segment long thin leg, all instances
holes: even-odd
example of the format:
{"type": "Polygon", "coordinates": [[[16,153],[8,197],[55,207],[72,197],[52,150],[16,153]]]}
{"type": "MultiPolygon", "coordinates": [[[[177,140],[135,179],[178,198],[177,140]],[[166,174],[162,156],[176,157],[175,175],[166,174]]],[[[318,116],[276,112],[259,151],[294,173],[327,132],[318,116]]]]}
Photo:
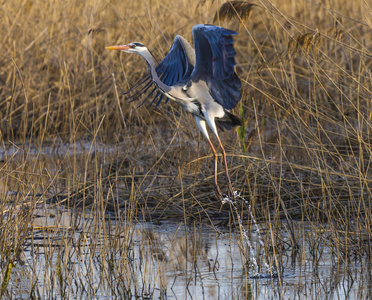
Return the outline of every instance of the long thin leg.
{"type": "Polygon", "coordinates": [[[225,150],[222,143],[220,139],[217,134],[217,136],[216,136],[222,151],[223,158],[224,162],[226,175],[228,180],[228,184],[229,190],[232,196],[234,196],[234,192],[232,187],[231,180],[229,175],[227,163],[225,150]]]}
{"type": "Polygon", "coordinates": [[[216,192],[218,196],[221,200],[223,199],[222,194],[218,185],[217,177],[218,171],[218,156],[217,152],[214,147],[209,138],[207,140],[214,154],[214,160],[215,164],[214,169],[214,176],[215,186],[216,192]]]}
{"type": "Polygon", "coordinates": [[[211,129],[215,135],[218,141],[221,148],[224,162],[226,175],[227,177],[228,183],[228,187],[232,197],[233,195],[234,197],[234,192],[232,186],[228,170],[227,162],[226,157],[226,153],[218,134],[216,126],[214,119],[214,117],[211,118],[206,112],[203,112],[205,116],[206,120],[206,121],[211,129]]]}
{"type": "Polygon", "coordinates": [[[223,196],[222,198],[222,194],[218,185],[217,177],[218,169],[218,156],[217,152],[214,147],[210,140],[207,130],[206,125],[206,121],[202,119],[197,116],[195,116],[196,124],[197,122],[198,127],[204,136],[207,140],[214,154],[214,175],[215,191],[217,195],[217,196],[222,202],[223,196]]]}

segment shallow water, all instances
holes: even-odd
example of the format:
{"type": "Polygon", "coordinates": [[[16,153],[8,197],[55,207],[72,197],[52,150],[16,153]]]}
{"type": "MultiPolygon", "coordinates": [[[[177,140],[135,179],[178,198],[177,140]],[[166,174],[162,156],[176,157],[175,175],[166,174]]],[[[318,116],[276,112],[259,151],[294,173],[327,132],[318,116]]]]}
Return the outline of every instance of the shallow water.
{"type": "MultiPolygon", "coordinates": [[[[32,295],[42,299],[61,298],[83,298],[106,299],[120,297],[146,299],[329,299],[365,299],[371,296],[371,273],[368,262],[361,260],[343,261],[325,245],[318,245],[319,257],[317,264],[312,257],[309,245],[304,238],[300,252],[294,256],[292,251],[281,251],[277,258],[281,265],[281,277],[253,279],[254,270],[249,269],[242,239],[238,232],[210,226],[206,223],[191,222],[185,226],[182,220],[169,222],[137,222],[125,224],[125,220],[119,220],[112,213],[101,216],[94,211],[70,210],[63,207],[46,206],[37,210],[33,224],[34,228],[33,233],[27,241],[20,260],[13,269],[8,289],[10,298],[28,298],[32,295]]],[[[251,231],[249,237],[255,250],[257,246],[257,233],[251,231]]],[[[305,223],[302,229],[309,230],[305,223]]],[[[263,231],[263,237],[270,231],[263,231]]],[[[265,275],[264,269],[260,275],[265,275]]],[[[273,269],[277,269],[274,262],[273,269]]]]}
{"type": "MultiPolygon", "coordinates": [[[[364,241],[361,235],[350,241],[344,243],[342,230],[322,224],[298,222],[294,226],[299,249],[294,251],[284,222],[278,222],[270,228],[268,222],[260,225],[261,239],[254,227],[249,227],[251,215],[245,211],[243,230],[236,224],[215,227],[208,218],[197,221],[177,219],[184,212],[181,206],[173,206],[161,213],[174,221],[139,219],[138,215],[146,215],[146,219],[155,218],[152,209],[158,202],[143,202],[143,206],[154,203],[139,213],[137,203],[131,204],[132,194],[111,193],[110,202],[115,213],[106,211],[103,204],[110,194],[105,189],[124,187],[125,191],[129,190],[133,182],[124,176],[112,186],[104,185],[101,180],[117,173],[101,174],[101,166],[112,166],[122,148],[106,147],[92,143],[84,143],[63,147],[42,147],[30,146],[24,151],[15,146],[0,150],[0,160],[4,160],[3,173],[10,175],[0,178],[0,191],[4,196],[3,212],[5,222],[32,213],[31,221],[26,217],[30,230],[14,260],[15,266],[12,271],[5,298],[22,299],[56,299],[60,298],[97,299],[123,298],[128,299],[335,299],[367,299],[372,297],[372,277],[370,263],[360,249],[368,248],[368,236],[364,241]],[[78,189],[85,193],[75,193],[75,200],[95,208],[91,210],[69,209],[57,203],[68,203],[71,193],[78,189]],[[258,278],[251,264],[253,256],[257,259],[260,270],[258,278]],[[354,251],[346,250],[355,240],[359,243],[354,251]],[[328,238],[340,237],[334,244],[328,238]],[[173,215],[171,209],[179,208],[178,213],[173,215]],[[272,269],[272,274],[265,266],[265,261],[272,269]],[[128,208],[118,211],[119,204],[128,208]],[[87,183],[91,184],[91,189],[85,188],[87,183]],[[357,253],[346,257],[345,253],[357,253]],[[25,167],[18,173],[19,166],[25,167]],[[247,245],[252,244],[252,252],[247,245]],[[58,199],[59,191],[63,197],[58,199]]],[[[122,159],[117,165],[127,168],[122,159]]],[[[159,189],[169,189],[160,182],[159,189]]],[[[232,214],[242,214],[237,210],[231,210],[232,214]]],[[[149,167],[145,163],[143,169],[147,171],[149,167]]],[[[136,164],[136,173],[141,168],[136,164]]],[[[19,228],[14,228],[16,237],[19,228]]]]}

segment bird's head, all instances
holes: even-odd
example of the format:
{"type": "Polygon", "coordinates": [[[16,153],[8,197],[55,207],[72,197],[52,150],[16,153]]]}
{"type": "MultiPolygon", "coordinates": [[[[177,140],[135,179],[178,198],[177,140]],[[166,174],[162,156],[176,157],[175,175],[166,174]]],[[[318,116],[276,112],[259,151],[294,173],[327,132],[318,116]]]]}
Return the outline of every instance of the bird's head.
{"type": "Polygon", "coordinates": [[[106,49],[111,50],[117,50],[126,52],[131,53],[136,53],[141,54],[146,51],[148,51],[148,50],[142,43],[136,42],[135,42],[125,45],[112,46],[106,47],[106,49]]]}

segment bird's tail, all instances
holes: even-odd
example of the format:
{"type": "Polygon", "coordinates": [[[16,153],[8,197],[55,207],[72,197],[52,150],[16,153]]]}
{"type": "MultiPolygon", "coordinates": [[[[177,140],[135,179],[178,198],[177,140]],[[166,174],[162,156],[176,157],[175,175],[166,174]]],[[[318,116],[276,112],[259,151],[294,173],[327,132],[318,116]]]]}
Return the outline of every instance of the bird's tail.
{"type": "Polygon", "coordinates": [[[222,131],[226,130],[230,130],[236,127],[237,126],[242,126],[243,124],[241,120],[237,117],[231,113],[227,111],[225,111],[225,115],[224,117],[220,119],[216,119],[216,123],[220,130],[221,129],[222,131]]]}

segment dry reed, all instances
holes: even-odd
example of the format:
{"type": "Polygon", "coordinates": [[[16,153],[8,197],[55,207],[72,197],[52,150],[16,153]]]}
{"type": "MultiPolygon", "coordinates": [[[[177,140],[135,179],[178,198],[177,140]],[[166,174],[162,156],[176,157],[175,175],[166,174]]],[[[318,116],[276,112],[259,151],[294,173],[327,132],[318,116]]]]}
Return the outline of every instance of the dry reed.
{"type": "MultiPolygon", "coordinates": [[[[32,298],[75,295],[96,296],[95,276],[98,264],[108,286],[100,287],[112,295],[150,297],[159,283],[165,280],[161,269],[153,270],[149,261],[155,257],[160,267],[167,257],[158,252],[155,237],[150,247],[142,244],[143,265],[135,263],[132,250],[135,224],[144,220],[161,223],[166,219],[182,220],[186,223],[196,220],[207,220],[210,226],[229,224],[231,232],[240,230],[230,206],[221,207],[213,192],[213,159],[207,145],[194,126],[189,126],[192,118],[175,105],[162,103],[158,108],[126,102],[123,92],[148,71],[140,57],[104,51],[105,46],[117,43],[139,41],[147,45],[160,61],[166,53],[177,33],[191,41],[191,27],[199,23],[213,23],[240,31],[235,40],[238,73],[243,82],[242,115],[245,135],[221,134],[227,149],[233,185],[252,206],[253,215],[266,228],[265,243],[258,253],[265,252],[269,263],[281,271],[285,252],[291,250],[295,261],[305,240],[309,246],[311,259],[316,267],[326,246],[346,270],[351,258],[360,261],[371,258],[371,152],[372,97],[371,65],[372,61],[371,10],[365,1],[333,1],[331,6],[295,1],[260,1],[256,4],[240,1],[198,3],[181,0],[170,5],[167,1],[92,1],[78,2],[64,1],[17,0],[3,2],[1,11],[0,112],[1,175],[0,242],[2,295],[11,299],[20,296],[12,283],[12,267],[30,279],[32,289],[23,292],[32,298]],[[62,224],[35,226],[39,209],[46,209],[47,204],[57,211],[66,205],[79,212],[67,227],[62,224]],[[41,249],[45,252],[45,273],[38,270],[36,255],[25,260],[25,251],[30,248],[35,253],[41,249]],[[91,253],[79,271],[71,266],[81,250],[91,253]],[[91,208],[90,222],[84,223],[86,208],[91,208]],[[102,221],[111,217],[118,221],[114,226],[102,221]],[[41,288],[37,283],[41,275],[48,284],[41,288]],[[90,284],[69,286],[76,279],[90,284]],[[144,273],[142,278],[133,275],[139,270],[144,273]],[[18,270],[25,262],[29,268],[18,270]],[[305,231],[304,223],[312,229],[305,231]]],[[[245,203],[238,203],[240,213],[250,230],[252,224],[245,203]]],[[[250,260],[243,244],[239,246],[243,257],[250,260]]],[[[197,246],[193,248],[188,257],[196,258],[197,246]]],[[[224,176],[221,168],[219,179],[224,186],[224,176]]],[[[161,285],[164,299],[168,290],[161,285]]]]}

